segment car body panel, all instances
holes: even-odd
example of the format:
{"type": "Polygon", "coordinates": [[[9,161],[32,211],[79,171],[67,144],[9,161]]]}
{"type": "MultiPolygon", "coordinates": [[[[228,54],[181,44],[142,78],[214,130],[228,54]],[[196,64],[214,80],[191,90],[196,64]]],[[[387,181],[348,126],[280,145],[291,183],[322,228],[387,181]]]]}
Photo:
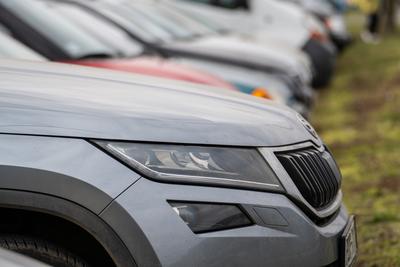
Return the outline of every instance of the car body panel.
{"type": "Polygon", "coordinates": [[[57,196],[79,204],[97,214],[101,212],[108,204],[124,190],[138,180],[139,176],[111,158],[86,141],[81,139],[76,139],[0,134],[0,171],[2,178],[0,182],[0,188],[34,192],[57,196]]]}
{"type": "Polygon", "coordinates": [[[1,114],[0,133],[13,133],[109,139],[187,143],[247,146],[274,146],[311,140],[321,142],[307,131],[291,110],[264,100],[238,93],[205,86],[201,88],[193,84],[126,74],[119,72],[110,72],[92,68],[79,68],[65,64],[37,64],[24,62],[2,61],[0,69],[1,114]]]}
{"type": "MultiPolygon", "coordinates": [[[[141,179],[113,202],[102,215],[106,221],[114,215],[113,210],[122,207],[134,219],[150,242],[162,266],[295,266],[325,266],[337,260],[338,256],[338,243],[337,234],[343,230],[347,221],[347,214],[344,207],[328,226],[320,227],[314,225],[303,212],[296,207],[290,200],[283,195],[270,193],[197,186],[163,184],[141,179]],[[289,224],[285,226],[262,225],[256,224],[251,226],[228,230],[199,234],[194,234],[168,203],[168,200],[209,203],[239,204],[254,217],[253,207],[263,208],[274,207],[289,224]]],[[[119,228],[119,234],[129,244],[129,229],[119,228]]],[[[147,266],[140,256],[136,258],[139,265],[147,266]]]]}

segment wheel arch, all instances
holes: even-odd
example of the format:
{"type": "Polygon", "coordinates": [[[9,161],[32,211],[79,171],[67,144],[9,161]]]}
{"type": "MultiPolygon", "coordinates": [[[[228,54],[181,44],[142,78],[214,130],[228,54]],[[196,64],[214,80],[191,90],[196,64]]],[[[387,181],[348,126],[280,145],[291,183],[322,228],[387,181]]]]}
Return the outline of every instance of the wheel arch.
{"type": "MultiPolygon", "coordinates": [[[[5,211],[25,212],[27,214],[35,213],[37,215],[41,214],[45,217],[63,221],[67,224],[71,224],[78,228],[82,231],[86,233],[101,246],[116,266],[137,266],[130,252],[123,242],[109,225],[97,215],[76,203],[60,198],[54,196],[31,192],[14,190],[8,190],[0,189],[0,210],[5,211]]],[[[35,222],[29,221],[24,222],[29,223],[26,227],[35,222]]],[[[1,229],[2,233],[8,229],[1,229]]],[[[60,230],[55,225],[55,229],[60,230]]],[[[2,228],[7,228],[3,226],[2,228]]]]}

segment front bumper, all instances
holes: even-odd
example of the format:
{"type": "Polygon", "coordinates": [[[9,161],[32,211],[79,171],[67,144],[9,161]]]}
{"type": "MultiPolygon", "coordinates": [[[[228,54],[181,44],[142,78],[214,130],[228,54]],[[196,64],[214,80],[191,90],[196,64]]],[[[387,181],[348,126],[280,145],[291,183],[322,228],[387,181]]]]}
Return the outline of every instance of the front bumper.
{"type": "Polygon", "coordinates": [[[103,219],[110,222],[115,230],[131,250],[139,267],[156,265],[169,266],[319,266],[325,266],[337,261],[338,257],[338,240],[349,218],[343,205],[329,223],[319,227],[313,222],[291,201],[284,195],[273,193],[199,186],[165,184],[155,182],[142,178],[115,200],[102,214],[103,219]],[[247,227],[201,234],[194,234],[184,222],[174,211],[168,203],[168,200],[233,204],[239,204],[245,209],[255,224],[247,227]],[[268,210],[280,218],[278,223],[273,218],[267,217],[261,212],[254,212],[254,209],[268,210]],[[127,216],[118,216],[116,210],[123,210],[127,216]],[[141,230],[133,232],[129,231],[131,225],[141,230]],[[145,251],[146,246],[151,251],[145,251]],[[152,255],[158,259],[152,258],[148,255],[152,255]],[[116,216],[119,221],[115,221],[116,216]]]}

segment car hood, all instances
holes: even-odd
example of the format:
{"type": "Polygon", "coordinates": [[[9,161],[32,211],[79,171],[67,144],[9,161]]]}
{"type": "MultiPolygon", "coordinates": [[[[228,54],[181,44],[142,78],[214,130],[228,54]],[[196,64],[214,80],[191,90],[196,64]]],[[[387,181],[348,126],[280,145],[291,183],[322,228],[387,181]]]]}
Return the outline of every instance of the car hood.
{"type": "Polygon", "coordinates": [[[287,108],[275,105],[271,102],[227,90],[204,86],[197,86],[187,83],[110,71],[106,71],[63,64],[0,61],[0,133],[56,136],[136,141],[243,146],[275,146],[291,144],[309,140],[320,143],[304,126],[294,112],[287,108]]]}
{"type": "Polygon", "coordinates": [[[223,61],[227,61],[241,65],[250,66],[254,68],[289,72],[291,74],[298,75],[301,70],[299,67],[299,63],[296,58],[288,56],[280,51],[273,48],[269,48],[266,44],[260,45],[253,42],[252,40],[237,36],[231,35],[224,36],[210,35],[187,41],[179,41],[168,43],[163,45],[163,48],[177,53],[182,52],[183,54],[197,56],[223,61]]]}

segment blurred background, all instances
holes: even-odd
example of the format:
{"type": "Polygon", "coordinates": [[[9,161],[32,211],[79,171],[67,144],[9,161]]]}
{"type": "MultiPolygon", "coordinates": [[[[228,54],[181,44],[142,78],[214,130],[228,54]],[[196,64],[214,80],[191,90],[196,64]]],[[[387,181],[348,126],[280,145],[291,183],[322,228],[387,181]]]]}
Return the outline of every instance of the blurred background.
{"type": "MultiPolygon", "coordinates": [[[[362,35],[368,23],[368,16],[360,9],[353,8],[346,12],[346,22],[354,39],[352,45],[339,57],[336,76],[329,89],[320,94],[312,119],[314,125],[332,150],[338,161],[344,178],[343,185],[345,202],[349,210],[358,215],[358,239],[360,251],[358,262],[358,266],[400,266],[400,108],[400,35],[397,29],[399,20],[395,9],[380,15],[385,25],[380,25],[379,36],[376,42],[364,41],[362,35]],[[386,16],[393,16],[390,20],[386,16]]],[[[395,1],[380,2],[397,9],[395,1]]]]}

